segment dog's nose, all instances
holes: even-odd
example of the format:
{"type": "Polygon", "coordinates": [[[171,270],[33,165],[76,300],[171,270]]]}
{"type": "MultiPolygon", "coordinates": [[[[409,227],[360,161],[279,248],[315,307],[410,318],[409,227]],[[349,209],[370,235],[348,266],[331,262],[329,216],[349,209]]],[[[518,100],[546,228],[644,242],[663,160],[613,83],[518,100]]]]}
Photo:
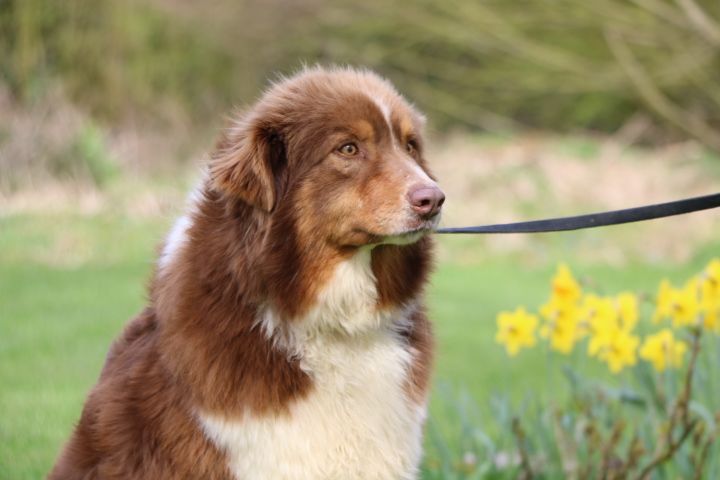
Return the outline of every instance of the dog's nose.
{"type": "Polygon", "coordinates": [[[408,194],[408,199],[414,211],[423,218],[430,218],[434,216],[440,211],[445,199],[444,193],[436,186],[419,185],[411,189],[408,194]]]}

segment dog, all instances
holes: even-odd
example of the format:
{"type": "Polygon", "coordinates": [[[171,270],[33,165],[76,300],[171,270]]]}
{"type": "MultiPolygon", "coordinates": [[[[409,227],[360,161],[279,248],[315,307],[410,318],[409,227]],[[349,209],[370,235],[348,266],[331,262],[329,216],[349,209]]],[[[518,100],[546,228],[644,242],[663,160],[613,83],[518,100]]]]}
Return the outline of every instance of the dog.
{"type": "Polygon", "coordinates": [[[272,85],[252,108],[232,119],[209,156],[206,176],[165,241],[150,285],[148,307],[129,323],[110,349],[98,381],[88,396],[79,421],[50,474],[49,479],[294,479],[411,479],[417,476],[422,453],[422,432],[426,414],[433,345],[432,331],[423,306],[423,290],[432,262],[432,243],[428,234],[437,226],[445,196],[428,170],[422,133],[425,118],[384,79],[365,69],[312,67],[272,85]]]}

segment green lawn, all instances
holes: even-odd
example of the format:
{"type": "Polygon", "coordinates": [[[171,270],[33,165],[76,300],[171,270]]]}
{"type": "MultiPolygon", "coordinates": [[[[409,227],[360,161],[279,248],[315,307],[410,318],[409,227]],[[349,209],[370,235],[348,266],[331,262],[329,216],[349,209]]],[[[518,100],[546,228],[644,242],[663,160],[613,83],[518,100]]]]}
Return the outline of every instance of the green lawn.
{"type": "MultiPolygon", "coordinates": [[[[68,215],[49,216],[22,215],[0,218],[0,478],[17,480],[40,478],[46,473],[80,413],[83,398],[99,373],[108,346],[128,319],[141,308],[145,300],[144,288],[151,270],[155,249],[170,221],[130,220],[111,215],[84,216],[68,215]]],[[[632,264],[619,268],[590,264],[575,258],[560,236],[541,240],[549,246],[542,262],[530,261],[520,255],[448,261],[438,266],[429,291],[429,301],[438,339],[436,389],[432,404],[432,421],[450,437],[456,427],[448,411],[447,392],[466,391],[483,411],[493,395],[505,393],[517,401],[530,395],[538,398],[563,388],[564,383],[539,348],[510,361],[494,342],[494,319],[497,311],[523,304],[533,309],[544,297],[556,262],[563,259],[582,277],[591,278],[611,292],[629,288],[652,292],[661,276],[680,280],[695,272],[720,250],[720,243],[701,249],[687,265],[632,264]]],[[[441,239],[443,249],[484,249],[483,239],[441,239]]],[[[502,427],[488,420],[487,431],[491,433],[502,427]]]]}

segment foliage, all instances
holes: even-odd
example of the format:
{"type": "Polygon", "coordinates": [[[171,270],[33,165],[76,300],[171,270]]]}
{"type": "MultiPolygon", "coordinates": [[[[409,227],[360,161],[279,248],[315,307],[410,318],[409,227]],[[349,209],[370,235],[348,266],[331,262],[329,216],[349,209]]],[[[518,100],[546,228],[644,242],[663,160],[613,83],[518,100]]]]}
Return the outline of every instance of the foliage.
{"type": "Polygon", "coordinates": [[[60,156],[52,165],[55,170],[55,175],[59,177],[68,176],[77,179],[86,178],[98,186],[103,186],[117,174],[117,168],[105,145],[102,131],[91,123],[82,126],[67,152],[60,156]]]}
{"type": "Polygon", "coordinates": [[[3,173],[0,177],[0,194],[10,193],[32,185],[47,183],[53,178],[69,185],[104,187],[120,173],[120,164],[110,145],[108,132],[96,121],[71,106],[61,95],[48,93],[44,101],[24,109],[14,108],[0,109],[0,169],[3,173]]]}
{"type": "Polygon", "coordinates": [[[510,454],[514,460],[508,468],[491,465],[496,474],[509,471],[521,478],[555,478],[559,475],[569,478],[645,479],[657,475],[685,478],[716,478],[719,466],[709,459],[717,435],[720,410],[715,389],[702,384],[717,374],[717,365],[711,360],[717,356],[717,320],[720,313],[720,259],[713,259],[700,275],[695,276],[678,289],[663,279],[654,303],[653,313],[644,319],[639,296],[629,292],[609,296],[586,291],[565,265],[561,265],[553,279],[550,297],[539,309],[537,317],[522,308],[498,314],[496,341],[504,346],[510,356],[515,356],[521,348],[535,348],[536,329],[550,351],[566,356],[577,350],[581,341],[587,340],[586,356],[604,362],[613,376],[625,371],[634,380],[617,389],[585,378],[581,368],[564,368],[573,389],[569,401],[552,407],[534,418],[501,416],[514,437],[515,445],[510,454]],[[543,325],[537,329],[538,316],[543,318],[543,325]],[[708,359],[700,362],[701,353],[708,359]]]}
{"type": "Polygon", "coordinates": [[[60,2],[41,0],[6,0],[0,3],[0,70],[2,77],[16,96],[27,101],[42,95],[45,89],[54,82],[60,81],[72,99],[103,118],[115,119],[142,110],[146,115],[178,115],[178,107],[199,111],[227,106],[232,92],[233,74],[239,66],[234,65],[229,54],[205,35],[197,35],[195,28],[178,18],[165,15],[157,9],[134,1],[100,0],[71,0],[60,2]]]}
{"type": "Polygon", "coordinates": [[[61,3],[44,0],[5,0],[0,3],[0,74],[19,98],[32,99],[53,82],[61,82],[76,102],[111,120],[140,112],[175,120],[186,112],[196,117],[230,111],[232,104],[250,101],[267,80],[315,61],[367,65],[386,74],[428,113],[436,126],[445,129],[459,126],[494,131],[527,127],[564,131],[589,129],[613,132],[620,130],[631,140],[642,138],[660,142],[691,137],[719,150],[720,96],[720,7],[713,0],[595,0],[589,1],[545,0],[520,4],[501,0],[425,0],[407,3],[347,0],[331,3],[245,0],[213,2],[213,8],[174,0],[69,0],[61,3]],[[649,128],[649,117],[661,128],[649,128]]]}

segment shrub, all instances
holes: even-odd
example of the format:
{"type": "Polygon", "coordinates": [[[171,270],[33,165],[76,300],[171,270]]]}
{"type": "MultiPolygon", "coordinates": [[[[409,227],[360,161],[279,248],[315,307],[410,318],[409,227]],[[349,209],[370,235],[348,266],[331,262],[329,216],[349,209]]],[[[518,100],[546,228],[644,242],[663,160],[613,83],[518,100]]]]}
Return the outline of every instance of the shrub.
{"type": "Polygon", "coordinates": [[[54,162],[49,167],[56,178],[70,178],[76,181],[86,180],[98,187],[102,187],[118,173],[118,167],[106,147],[102,131],[89,122],[81,127],[67,150],[63,152],[57,152],[54,162]]]}
{"type": "Polygon", "coordinates": [[[43,0],[7,0],[0,3],[0,72],[15,96],[25,101],[30,101],[42,95],[48,85],[58,81],[74,101],[100,118],[115,121],[139,111],[148,116],[158,116],[175,121],[184,110],[198,114],[219,108],[226,111],[237,88],[233,83],[233,77],[241,66],[234,62],[230,52],[206,35],[200,35],[197,26],[152,6],[131,1],[105,0],[70,0],[63,2],[50,2],[43,0]]]}

